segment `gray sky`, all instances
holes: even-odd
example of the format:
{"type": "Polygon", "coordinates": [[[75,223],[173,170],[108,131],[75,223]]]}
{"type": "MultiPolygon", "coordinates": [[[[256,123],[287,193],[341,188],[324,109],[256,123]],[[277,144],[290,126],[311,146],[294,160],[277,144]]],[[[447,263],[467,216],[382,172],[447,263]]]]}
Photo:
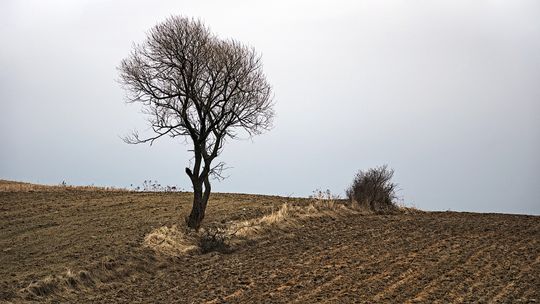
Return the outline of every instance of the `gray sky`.
{"type": "Polygon", "coordinates": [[[142,42],[149,28],[172,14],[199,17],[219,35],[236,39],[253,46],[263,55],[264,69],[274,88],[277,115],[274,130],[250,140],[229,142],[220,158],[231,166],[228,180],[213,183],[216,191],[306,196],[318,187],[342,194],[357,170],[387,163],[396,170],[395,181],[401,185],[404,203],[428,210],[453,210],[540,214],[540,24],[540,1],[507,1],[226,1],[144,1],[2,0],[0,6],[0,178],[55,184],[60,183],[128,186],[150,179],[191,189],[183,169],[190,159],[186,146],[166,138],[152,145],[125,145],[119,137],[134,129],[147,130],[138,106],[124,104],[124,93],[116,81],[118,64],[129,52],[133,42],[142,42]]]}

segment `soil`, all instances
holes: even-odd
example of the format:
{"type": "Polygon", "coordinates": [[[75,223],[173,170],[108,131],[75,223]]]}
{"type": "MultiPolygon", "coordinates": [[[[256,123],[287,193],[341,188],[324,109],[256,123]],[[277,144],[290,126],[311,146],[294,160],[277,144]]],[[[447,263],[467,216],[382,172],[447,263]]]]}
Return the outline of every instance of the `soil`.
{"type": "MultiPolygon", "coordinates": [[[[425,212],[385,215],[352,215],[315,217],[287,229],[276,229],[250,242],[245,242],[228,253],[191,254],[179,257],[162,256],[142,245],[144,237],[155,228],[182,223],[191,205],[191,193],[146,193],[110,190],[40,189],[36,191],[0,191],[0,302],[143,303],[429,303],[489,303],[540,302],[540,220],[538,216],[444,212],[425,212]]],[[[245,194],[212,194],[204,225],[220,224],[226,221],[259,217],[286,202],[293,204],[307,204],[310,200],[245,194]]]]}

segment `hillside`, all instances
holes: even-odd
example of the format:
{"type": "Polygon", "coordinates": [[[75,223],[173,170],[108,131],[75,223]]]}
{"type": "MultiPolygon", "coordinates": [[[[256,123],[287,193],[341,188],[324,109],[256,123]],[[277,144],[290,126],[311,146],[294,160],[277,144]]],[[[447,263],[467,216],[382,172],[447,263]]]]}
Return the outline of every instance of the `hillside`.
{"type": "MultiPolygon", "coordinates": [[[[16,187],[4,180],[0,185],[0,302],[136,303],[160,302],[199,303],[303,303],[442,302],[474,302],[479,303],[540,301],[540,216],[443,212],[418,212],[388,215],[378,215],[362,213],[330,213],[296,220],[294,225],[278,226],[236,245],[230,253],[192,253],[174,256],[160,254],[143,245],[145,237],[156,228],[182,223],[191,205],[190,193],[144,193],[95,188],[24,186],[16,187]]],[[[211,226],[227,222],[259,218],[286,203],[292,206],[308,206],[312,200],[242,194],[213,194],[209,205],[204,225],[211,226]]]]}

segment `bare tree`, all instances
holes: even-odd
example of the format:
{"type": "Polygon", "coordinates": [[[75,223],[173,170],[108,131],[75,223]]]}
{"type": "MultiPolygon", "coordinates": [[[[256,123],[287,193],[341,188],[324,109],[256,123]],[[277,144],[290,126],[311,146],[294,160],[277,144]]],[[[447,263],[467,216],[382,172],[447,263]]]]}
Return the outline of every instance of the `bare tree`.
{"type": "Polygon", "coordinates": [[[162,136],[182,137],[191,144],[194,155],[192,166],[185,169],[192,183],[194,194],[192,210],[186,221],[189,227],[198,229],[204,217],[207,204],[211,191],[210,177],[221,177],[222,161],[216,164],[212,163],[220,154],[227,139],[235,138],[242,134],[253,136],[271,128],[274,114],[271,88],[262,70],[261,58],[254,49],[231,39],[221,39],[212,33],[201,21],[183,17],[173,16],[158,24],[149,31],[145,42],[134,46],[129,56],[120,63],[119,70],[121,83],[128,93],[128,102],[143,104],[143,110],[154,133],[148,137],[141,137],[137,131],[123,139],[128,143],[151,143],[162,136]]]}

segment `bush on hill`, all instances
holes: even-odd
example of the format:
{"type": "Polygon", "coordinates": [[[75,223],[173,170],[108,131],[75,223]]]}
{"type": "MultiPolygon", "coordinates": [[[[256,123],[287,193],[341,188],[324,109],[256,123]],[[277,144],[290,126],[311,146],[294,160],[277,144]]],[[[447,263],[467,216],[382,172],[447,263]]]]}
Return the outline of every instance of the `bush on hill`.
{"type": "Polygon", "coordinates": [[[392,182],[391,181],[394,173],[394,169],[390,169],[385,165],[378,167],[369,169],[364,171],[360,170],[356,175],[351,185],[346,190],[346,196],[351,202],[355,202],[362,206],[364,206],[377,213],[384,213],[396,210],[397,206],[395,201],[396,199],[397,184],[392,182]]]}

